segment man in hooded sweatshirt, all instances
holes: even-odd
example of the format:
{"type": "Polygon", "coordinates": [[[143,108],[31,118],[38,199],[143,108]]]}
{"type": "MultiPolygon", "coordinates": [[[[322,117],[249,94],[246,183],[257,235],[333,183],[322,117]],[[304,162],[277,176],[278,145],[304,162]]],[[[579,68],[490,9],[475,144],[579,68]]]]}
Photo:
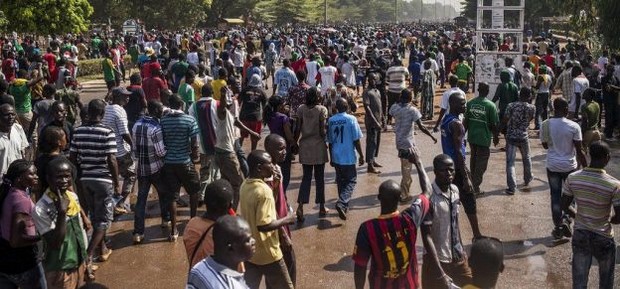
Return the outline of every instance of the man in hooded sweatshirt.
{"type": "Polygon", "coordinates": [[[518,100],[519,98],[519,90],[515,83],[512,80],[510,74],[508,70],[505,69],[501,71],[500,76],[502,83],[498,85],[494,96],[492,100],[495,104],[499,99],[498,110],[499,118],[502,122],[500,126],[501,132],[506,135],[506,121],[504,121],[504,116],[507,108],[509,104],[518,100]]]}

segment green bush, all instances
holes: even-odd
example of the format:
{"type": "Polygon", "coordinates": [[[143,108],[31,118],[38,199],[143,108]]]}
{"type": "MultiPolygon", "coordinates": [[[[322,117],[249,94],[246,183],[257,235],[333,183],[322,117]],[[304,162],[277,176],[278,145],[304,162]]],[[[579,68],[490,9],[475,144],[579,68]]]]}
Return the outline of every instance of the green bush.
{"type": "MultiPolygon", "coordinates": [[[[97,58],[99,59],[92,59],[82,60],[78,62],[78,77],[88,76],[93,75],[101,74],[103,73],[102,68],[102,58],[97,58]]],[[[131,57],[127,55],[124,58],[124,63],[126,64],[131,62],[131,57]]]]}

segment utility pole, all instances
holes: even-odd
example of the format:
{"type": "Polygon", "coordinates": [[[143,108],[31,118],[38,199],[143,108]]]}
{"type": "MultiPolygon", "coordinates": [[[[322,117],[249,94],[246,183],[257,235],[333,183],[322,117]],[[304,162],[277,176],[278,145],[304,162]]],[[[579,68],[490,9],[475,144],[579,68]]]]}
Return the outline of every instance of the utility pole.
{"type": "Polygon", "coordinates": [[[420,0],[420,20],[424,19],[423,18],[423,8],[424,0],[420,0]]]}
{"type": "Polygon", "coordinates": [[[398,11],[398,0],[394,0],[394,21],[397,25],[398,23],[397,17],[398,11]]]}
{"type": "Polygon", "coordinates": [[[327,26],[327,0],[324,0],[324,25],[327,26]]]}

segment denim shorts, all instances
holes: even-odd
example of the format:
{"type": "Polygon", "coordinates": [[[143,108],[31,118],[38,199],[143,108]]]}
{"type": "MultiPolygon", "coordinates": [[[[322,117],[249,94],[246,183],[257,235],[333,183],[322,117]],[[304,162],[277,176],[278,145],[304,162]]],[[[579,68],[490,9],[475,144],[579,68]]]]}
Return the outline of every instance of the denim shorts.
{"type": "Polygon", "coordinates": [[[114,208],[113,194],[114,190],[112,183],[100,180],[82,180],[82,185],[84,194],[89,196],[90,218],[94,229],[98,229],[105,230],[109,228],[113,220],[114,208]]]}

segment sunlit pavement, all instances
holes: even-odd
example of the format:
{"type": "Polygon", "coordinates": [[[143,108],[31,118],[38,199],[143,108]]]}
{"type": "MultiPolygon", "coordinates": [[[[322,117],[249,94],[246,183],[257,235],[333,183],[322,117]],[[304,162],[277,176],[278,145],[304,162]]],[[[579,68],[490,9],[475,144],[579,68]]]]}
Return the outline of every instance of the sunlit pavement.
{"type": "MultiPolygon", "coordinates": [[[[551,236],[552,225],[549,194],[545,166],[545,153],[535,132],[531,131],[530,138],[534,180],[530,185],[530,189],[519,192],[513,196],[506,195],[505,153],[498,150],[504,143],[492,149],[488,168],[481,189],[487,193],[478,198],[478,214],[483,235],[500,238],[504,243],[506,269],[500,277],[497,288],[571,288],[571,248],[569,239],[556,243],[551,236]]],[[[331,210],[326,218],[318,219],[318,208],[311,204],[305,206],[306,220],[302,225],[293,225],[293,241],[297,259],[297,288],[305,289],[334,288],[354,288],[352,254],[357,230],[362,221],[379,216],[379,204],[376,197],[378,185],[389,178],[400,182],[400,164],[394,144],[394,134],[391,129],[382,135],[378,162],[384,166],[380,175],[367,174],[365,165],[358,168],[357,183],[347,221],[340,220],[334,207],[337,197],[334,169],[326,165],[326,193],[327,205],[331,210]]],[[[169,243],[166,238],[169,232],[160,229],[159,208],[155,195],[152,191],[147,207],[146,242],[140,245],[132,245],[133,213],[123,216],[111,226],[109,234],[114,252],[109,261],[101,264],[96,274],[97,280],[88,288],[151,288],[156,289],[183,288],[188,273],[188,264],[182,238],[175,243],[169,243]]],[[[432,158],[441,152],[440,144],[433,144],[430,138],[419,132],[414,138],[422,153],[422,160],[432,180],[433,176],[431,165],[432,158]]],[[[85,102],[105,95],[105,84],[101,81],[85,82],[82,98],[85,102]]],[[[289,203],[295,207],[301,175],[301,166],[295,162],[293,166],[291,183],[287,193],[289,203]]],[[[620,177],[620,146],[614,142],[611,162],[606,171],[616,177],[620,177]]],[[[462,238],[469,251],[472,235],[465,214],[461,212],[461,224],[462,238]]],[[[590,274],[589,288],[598,287],[598,267],[594,261],[590,274]]],[[[179,211],[181,233],[189,217],[189,211],[185,208],[179,211]]],[[[520,156],[517,153],[516,171],[519,184],[523,183],[520,156]]],[[[413,175],[412,193],[420,193],[417,175],[413,175]]],[[[615,284],[620,284],[620,268],[616,267],[615,284]]],[[[421,264],[422,244],[418,239],[418,258],[421,264]]],[[[250,150],[246,141],[245,152],[250,150]]],[[[435,96],[437,104],[441,96],[435,96]]],[[[426,122],[431,128],[434,122],[426,122]]],[[[269,132],[265,128],[263,137],[269,132]]],[[[620,228],[614,226],[617,233],[620,228]]]]}

